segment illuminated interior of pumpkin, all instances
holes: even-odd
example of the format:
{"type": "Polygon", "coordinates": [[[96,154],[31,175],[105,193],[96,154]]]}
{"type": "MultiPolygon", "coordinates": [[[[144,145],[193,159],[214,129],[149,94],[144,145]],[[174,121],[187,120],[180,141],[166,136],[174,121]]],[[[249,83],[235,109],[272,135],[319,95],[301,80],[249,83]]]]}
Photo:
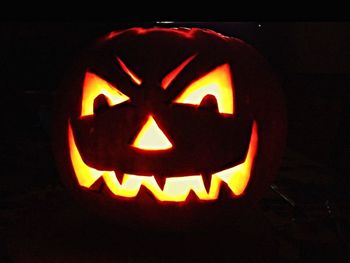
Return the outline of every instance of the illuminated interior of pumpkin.
{"type": "Polygon", "coordinates": [[[147,120],[137,135],[133,143],[132,144],[133,147],[143,150],[165,150],[173,148],[171,143],[163,132],[159,127],[155,120],[154,120],[153,116],[149,115],[147,120]]]}
{"type": "Polygon", "coordinates": [[[129,100],[129,97],[124,94],[111,84],[101,78],[95,74],[88,71],[85,75],[83,92],[82,96],[82,100],[81,117],[94,114],[94,101],[97,96],[101,94],[105,95],[108,105],[111,106],[116,105],[129,100]]]}
{"type": "Polygon", "coordinates": [[[114,171],[103,171],[95,169],[85,164],[76,145],[72,129],[70,123],[68,125],[68,140],[72,165],[79,185],[85,188],[90,188],[101,176],[106,185],[112,193],[116,196],[131,198],[137,196],[141,186],[142,185],[149,189],[158,201],[180,202],[185,201],[191,190],[195,193],[200,200],[214,200],[218,198],[221,183],[226,183],[231,190],[234,196],[238,196],[242,195],[249,181],[257,149],[258,141],[257,123],[254,121],[252,128],[251,136],[248,150],[244,162],[240,164],[224,170],[211,174],[211,181],[209,191],[207,191],[204,185],[202,175],[192,175],[180,177],[170,177],[166,178],[164,188],[160,188],[154,176],[148,176],[129,174],[124,174],[120,183],[117,178],[114,171]]]}
{"type": "Polygon", "coordinates": [[[234,114],[234,103],[233,96],[234,98],[233,90],[234,92],[233,82],[231,79],[231,73],[229,64],[224,64],[219,66],[207,74],[191,83],[174,101],[176,103],[182,103],[195,105],[199,106],[203,98],[207,95],[212,95],[216,98],[219,112],[223,114],[234,114]]]}
{"type": "MultiPolygon", "coordinates": [[[[180,202],[185,201],[192,190],[200,200],[214,200],[218,198],[221,183],[226,183],[234,196],[242,195],[249,181],[257,149],[258,141],[257,123],[253,121],[250,142],[246,157],[243,163],[211,174],[209,191],[205,188],[202,175],[198,174],[179,177],[167,177],[162,190],[154,176],[146,176],[139,174],[124,174],[121,182],[117,178],[114,171],[106,171],[98,170],[85,164],[76,145],[70,122],[68,126],[68,136],[71,161],[79,185],[85,188],[89,188],[101,177],[110,191],[116,196],[131,198],[137,195],[142,185],[149,189],[158,201],[180,202]]],[[[212,95],[216,98],[219,112],[232,115],[234,111],[234,89],[229,64],[224,64],[217,67],[202,77],[193,82],[175,99],[174,103],[183,103],[198,106],[206,95],[212,95]]],[[[129,98],[115,87],[91,72],[85,74],[81,113],[81,117],[93,114],[94,99],[101,94],[105,95],[107,101],[110,106],[126,102],[129,98]]],[[[171,149],[173,146],[152,115],[149,115],[145,123],[137,134],[131,146],[146,151],[171,149]]],[[[162,82],[162,88],[166,89],[183,68],[192,60],[194,55],[182,63],[165,77],[162,82]]],[[[118,58],[117,59],[120,65],[136,84],[141,84],[141,80],[118,58]]]]}

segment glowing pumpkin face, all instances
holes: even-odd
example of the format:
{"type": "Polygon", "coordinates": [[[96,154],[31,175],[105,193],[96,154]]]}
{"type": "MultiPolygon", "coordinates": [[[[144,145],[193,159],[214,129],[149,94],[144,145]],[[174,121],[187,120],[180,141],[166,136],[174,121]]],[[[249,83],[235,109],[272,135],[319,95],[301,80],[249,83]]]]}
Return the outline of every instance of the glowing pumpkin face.
{"type": "Polygon", "coordinates": [[[283,106],[275,81],[262,60],[251,47],[234,38],[228,38],[211,31],[198,29],[142,29],[137,28],[111,34],[86,53],[84,59],[77,65],[73,78],[66,86],[68,90],[59,112],[56,142],[59,147],[59,159],[65,168],[63,172],[64,180],[78,192],[93,194],[116,205],[128,201],[140,203],[145,206],[154,205],[188,204],[199,203],[203,205],[217,202],[223,187],[227,189],[231,196],[238,200],[261,191],[268,183],[277,167],[284,138],[283,106]],[[153,201],[146,202],[142,199],[146,190],[151,194],[153,201]]]}

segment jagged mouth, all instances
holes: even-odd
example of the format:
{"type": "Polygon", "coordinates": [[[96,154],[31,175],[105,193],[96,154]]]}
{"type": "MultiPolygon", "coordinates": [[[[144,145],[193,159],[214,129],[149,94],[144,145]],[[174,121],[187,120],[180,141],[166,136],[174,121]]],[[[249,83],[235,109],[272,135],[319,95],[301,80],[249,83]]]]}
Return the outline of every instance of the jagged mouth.
{"type": "Polygon", "coordinates": [[[258,140],[257,122],[253,121],[249,147],[244,162],[229,168],[217,172],[210,175],[207,179],[210,180],[210,188],[207,190],[204,183],[204,179],[202,175],[193,175],[177,177],[166,177],[163,188],[160,187],[156,180],[155,176],[147,176],[132,174],[123,174],[121,178],[117,177],[114,171],[108,171],[98,170],[87,165],[83,160],[76,145],[74,137],[70,123],[68,123],[68,139],[71,162],[79,185],[84,188],[91,189],[96,181],[102,179],[109,190],[116,198],[120,197],[125,198],[134,198],[139,194],[141,186],[147,188],[154,196],[156,200],[163,202],[185,202],[191,191],[201,200],[208,201],[217,199],[221,188],[221,184],[226,184],[231,191],[234,197],[242,196],[249,181],[257,150],[258,140]]]}

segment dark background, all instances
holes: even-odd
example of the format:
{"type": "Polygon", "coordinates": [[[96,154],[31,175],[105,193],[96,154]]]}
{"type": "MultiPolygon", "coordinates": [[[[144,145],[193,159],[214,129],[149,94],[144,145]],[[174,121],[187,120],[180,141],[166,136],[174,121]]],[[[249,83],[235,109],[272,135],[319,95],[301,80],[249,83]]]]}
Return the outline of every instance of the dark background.
{"type": "MultiPolygon", "coordinates": [[[[70,203],[69,198],[65,199],[65,194],[56,169],[51,148],[51,132],[53,105],[55,95],[64,76],[83,48],[97,38],[113,30],[137,26],[166,26],[206,27],[228,35],[238,37],[257,48],[268,60],[282,81],[288,116],[288,130],[287,145],[281,169],[275,183],[280,194],[269,189],[261,204],[259,212],[271,227],[276,245],[284,251],[280,257],[298,261],[306,261],[346,258],[345,252],[349,247],[349,195],[350,173],[348,166],[350,146],[349,142],[350,82],[350,22],[305,22],[281,23],[247,22],[240,23],[216,22],[163,24],[154,22],[132,24],[127,23],[0,23],[0,41],[1,132],[0,217],[0,240],[4,240],[0,254],[9,262],[55,262],[51,261],[30,261],[31,257],[35,258],[36,241],[45,243],[45,238],[55,238],[54,233],[51,237],[34,234],[44,230],[33,231],[40,223],[36,219],[39,213],[54,213],[63,209],[61,203],[70,203]],[[19,242],[25,233],[31,237],[32,242],[19,242]],[[47,207],[55,207],[53,212],[47,207]],[[22,218],[30,218],[28,222],[22,218]]],[[[48,245],[46,249],[48,256],[53,248],[48,245]]]]}

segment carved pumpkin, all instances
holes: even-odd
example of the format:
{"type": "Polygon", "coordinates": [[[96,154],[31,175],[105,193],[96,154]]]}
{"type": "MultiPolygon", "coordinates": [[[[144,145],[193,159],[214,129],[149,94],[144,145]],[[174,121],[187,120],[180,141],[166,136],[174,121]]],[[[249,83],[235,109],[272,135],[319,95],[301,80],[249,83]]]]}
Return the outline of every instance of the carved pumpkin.
{"type": "Polygon", "coordinates": [[[148,29],[134,28],[124,31],[111,33],[85,52],[73,69],[70,78],[64,84],[64,96],[59,101],[55,126],[55,137],[56,151],[63,180],[78,197],[97,210],[130,222],[183,222],[208,220],[219,211],[229,215],[236,208],[258,199],[271,181],[279,163],[285,135],[284,109],[277,83],[267,65],[254,49],[237,39],[224,36],[209,30],[195,29],[148,29]]]}

